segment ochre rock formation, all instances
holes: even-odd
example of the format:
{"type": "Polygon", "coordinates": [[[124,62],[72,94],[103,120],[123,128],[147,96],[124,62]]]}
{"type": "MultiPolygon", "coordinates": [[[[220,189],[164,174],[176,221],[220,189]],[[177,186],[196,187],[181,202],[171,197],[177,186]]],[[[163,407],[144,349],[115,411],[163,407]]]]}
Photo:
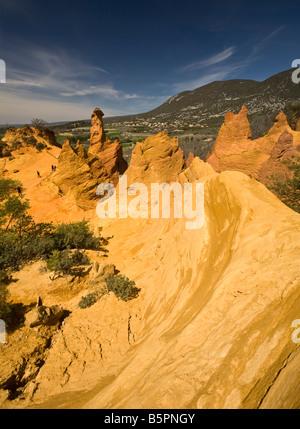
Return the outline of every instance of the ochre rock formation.
{"type": "Polygon", "coordinates": [[[119,179],[119,174],[123,174],[127,167],[127,162],[123,159],[122,150],[122,145],[118,140],[114,142],[106,138],[102,119],[103,113],[100,109],[96,108],[92,115],[92,122],[90,144],[88,153],[83,147],[79,140],[74,150],[67,139],[59,156],[57,170],[51,181],[59,188],[60,192],[64,195],[71,193],[77,202],[85,202],[97,199],[96,192],[97,185],[104,182],[109,182],[116,185],[119,179]]]}
{"type": "MultiPolygon", "coordinates": [[[[300,143],[300,133],[291,129],[287,121],[286,115],[281,111],[274,120],[274,125],[265,136],[252,141],[250,126],[247,116],[248,110],[243,106],[240,112],[236,114],[229,112],[225,115],[224,123],[221,127],[213,148],[212,153],[207,155],[207,162],[211,164],[216,171],[220,172],[226,170],[234,170],[243,172],[251,177],[255,178],[267,183],[271,174],[276,174],[279,166],[279,162],[274,163],[277,153],[285,152],[285,157],[293,155],[298,156],[299,154],[297,147],[300,143]],[[287,141],[288,141],[289,150],[285,150],[284,148],[287,141]],[[286,132],[290,135],[289,139],[287,140],[287,134],[282,134],[286,132]]],[[[288,171],[283,165],[280,170],[288,171]]],[[[279,156],[277,161],[283,157],[279,156]]]]}
{"type": "Polygon", "coordinates": [[[191,152],[190,152],[188,157],[186,161],[186,166],[188,167],[190,166],[192,162],[195,157],[193,153],[191,152]]]}
{"type": "Polygon", "coordinates": [[[290,177],[290,171],[283,161],[290,160],[294,157],[300,157],[300,144],[296,148],[293,144],[293,135],[285,129],[281,135],[271,151],[270,156],[267,160],[261,167],[257,179],[263,183],[268,183],[272,175],[283,177],[290,177]]]}
{"type": "Polygon", "coordinates": [[[46,146],[56,146],[58,145],[56,141],[54,132],[46,128],[38,129],[34,127],[30,127],[29,125],[26,125],[22,128],[18,128],[12,127],[7,129],[5,134],[2,140],[7,143],[10,147],[19,142],[22,147],[32,146],[38,143],[41,143],[46,146]]]}
{"type": "Polygon", "coordinates": [[[101,109],[97,108],[95,108],[92,114],[91,119],[91,129],[90,146],[89,151],[92,153],[97,153],[99,152],[103,149],[104,143],[108,140],[104,131],[104,127],[102,117],[103,119],[104,114],[101,109]]]}
{"type": "Polygon", "coordinates": [[[99,181],[104,181],[110,179],[102,163],[93,155],[89,156],[80,143],[77,143],[75,150],[71,145],[69,140],[66,140],[63,146],[60,154],[58,158],[58,164],[56,173],[52,176],[52,182],[58,187],[60,192],[64,195],[68,194],[70,192],[74,195],[76,200],[87,200],[96,198],[96,188],[99,181]]]}
{"type": "Polygon", "coordinates": [[[95,155],[103,163],[110,178],[110,180],[115,186],[117,183],[119,174],[123,174],[127,167],[127,162],[124,160],[122,152],[122,145],[117,139],[113,142],[107,138],[104,129],[102,117],[105,115],[99,108],[95,108],[95,109],[91,117],[91,133],[89,151],[88,149],[89,154],[95,155]]]}
{"type": "Polygon", "coordinates": [[[201,183],[205,179],[211,176],[215,176],[217,174],[210,164],[206,162],[205,162],[198,157],[195,157],[192,161],[188,168],[187,168],[182,172],[179,175],[179,179],[180,183],[191,183],[200,181],[201,183]]]}
{"type": "Polygon", "coordinates": [[[178,147],[178,141],[177,137],[171,138],[168,137],[167,133],[163,132],[149,137],[143,142],[138,142],[132,152],[130,164],[126,172],[129,183],[136,182],[148,183],[153,182],[161,182],[159,183],[176,181],[180,172],[182,172],[185,167],[185,161],[182,149],[178,147]]]}
{"type": "Polygon", "coordinates": [[[94,152],[89,150],[89,154],[94,154],[103,164],[110,178],[110,182],[114,184],[114,185],[118,183],[119,174],[123,174],[127,168],[127,162],[124,160],[122,150],[122,145],[117,139],[113,142],[107,140],[103,148],[100,152],[94,152]]]}

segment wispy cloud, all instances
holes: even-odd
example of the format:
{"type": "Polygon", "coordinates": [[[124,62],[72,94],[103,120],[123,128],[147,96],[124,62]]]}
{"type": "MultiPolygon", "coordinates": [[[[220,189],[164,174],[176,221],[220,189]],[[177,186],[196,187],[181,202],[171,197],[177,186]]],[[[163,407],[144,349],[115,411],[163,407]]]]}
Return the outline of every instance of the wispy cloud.
{"type": "Polygon", "coordinates": [[[217,70],[213,72],[207,73],[195,79],[191,79],[180,82],[175,83],[174,86],[174,92],[182,92],[188,90],[192,90],[210,83],[219,80],[223,80],[227,78],[234,71],[234,67],[230,68],[225,68],[217,70]]]}
{"type": "Polygon", "coordinates": [[[27,46],[23,53],[15,51],[8,54],[6,59],[7,71],[6,84],[0,86],[0,123],[29,122],[31,117],[40,116],[49,122],[59,120],[85,119],[89,117],[91,111],[97,104],[101,107],[107,116],[112,116],[149,110],[166,100],[162,96],[145,96],[135,93],[128,92],[115,87],[113,75],[106,68],[99,65],[88,64],[75,54],[61,49],[50,51],[27,46]]]}
{"type": "Polygon", "coordinates": [[[235,47],[230,47],[220,52],[202,60],[189,64],[179,69],[179,72],[188,72],[201,69],[217,64],[226,60],[231,57],[234,53],[235,51],[235,47]]]}
{"type": "Polygon", "coordinates": [[[240,54],[244,51],[244,56],[239,55],[239,59],[233,58],[234,53],[238,53],[236,47],[232,46],[220,52],[202,60],[189,64],[179,69],[178,71],[186,74],[186,79],[173,84],[173,89],[174,93],[197,88],[217,80],[222,80],[236,77],[237,73],[244,70],[260,59],[260,56],[268,41],[278,35],[285,27],[281,25],[264,37],[257,40],[252,46],[250,50],[243,49],[245,50],[239,49],[240,54]],[[195,77],[196,71],[202,70],[201,74],[195,77]],[[230,59],[230,61],[225,62],[225,61],[230,59]]]}
{"type": "Polygon", "coordinates": [[[284,25],[280,25],[280,26],[265,37],[262,41],[264,42],[272,38],[277,35],[280,31],[282,31],[285,27],[284,25]]]}
{"type": "Polygon", "coordinates": [[[77,57],[65,51],[61,50],[56,51],[55,53],[41,50],[33,49],[26,54],[26,62],[24,66],[24,57],[16,58],[16,55],[8,60],[7,81],[7,85],[6,89],[10,89],[13,93],[35,90],[35,97],[45,97],[58,100],[67,97],[83,97],[91,95],[97,95],[109,100],[126,100],[139,98],[139,95],[132,93],[127,93],[114,87],[113,80],[109,72],[105,69],[101,67],[88,64],[77,57]]]}
{"type": "Polygon", "coordinates": [[[7,58],[7,87],[12,86],[14,90],[21,89],[32,86],[33,87],[41,88],[56,96],[62,91],[69,92],[79,90],[82,85],[86,85],[90,82],[101,79],[100,74],[109,74],[105,69],[84,63],[80,58],[77,58],[62,50],[59,50],[55,53],[34,49],[26,52],[26,58],[24,56],[19,56],[15,53],[7,58]]]}
{"type": "Polygon", "coordinates": [[[111,84],[102,85],[96,86],[92,85],[88,87],[75,90],[72,90],[68,92],[60,92],[59,95],[66,97],[84,96],[91,95],[99,95],[110,100],[122,100],[139,98],[138,94],[128,94],[123,91],[115,89],[111,84]]]}

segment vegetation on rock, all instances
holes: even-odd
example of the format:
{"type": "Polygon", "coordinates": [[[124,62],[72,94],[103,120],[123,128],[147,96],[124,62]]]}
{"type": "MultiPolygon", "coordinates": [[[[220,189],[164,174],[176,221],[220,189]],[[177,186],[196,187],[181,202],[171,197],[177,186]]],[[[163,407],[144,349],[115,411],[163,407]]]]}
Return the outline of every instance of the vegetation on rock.
{"type": "Polygon", "coordinates": [[[48,269],[54,272],[55,276],[75,273],[74,267],[90,264],[89,258],[80,250],[88,249],[95,250],[101,250],[101,246],[104,241],[100,234],[101,228],[97,238],[90,230],[87,220],[55,226],[51,223],[36,223],[28,211],[30,207],[29,201],[22,196],[22,186],[20,182],[10,179],[0,178],[0,185],[0,309],[0,314],[7,320],[11,309],[7,303],[7,295],[6,286],[11,278],[10,273],[19,269],[25,264],[34,260],[41,259],[45,261],[48,269]]]}
{"type": "Polygon", "coordinates": [[[68,248],[62,251],[56,249],[51,252],[53,253],[47,258],[47,268],[55,273],[51,280],[53,280],[57,277],[70,274],[75,274],[74,267],[78,267],[84,265],[89,265],[90,261],[86,254],[83,253],[78,250],[72,253],[68,248]]]}
{"type": "Polygon", "coordinates": [[[78,305],[81,308],[87,308],[91,306],[99,300],[103,295],[113,292],[117,298],[122,300],[126,302],[135,298],[138,296],[140,289],[136,287],[134,281],[130,281],[128,277],[120,274],[116,275],[110,274],[105,278],[106,285],[101,287],[97,290],[82,297],[78,305]]]}
{"type": "Polygon", "coordinates": [[[287,206],[296,211],[300,213],[300,161],[292,157],[292,159],[288,159],[283,161],[283,162],[289,169],[293,174],[292,177],[287,177],[272,175],[271,178],[273,182],[268,188],[275,193],[287,206]]]}
{"type": "Polygon", "coordinates": [[[115,276],[110,273],[106,279],[106,281],[108,292],[114,292],[117,298],[126,301],[133,299],[137,297],[140,290],[139,288],[135,287],[135,282],[129,280],[129,278],[119,274],[115,276]]]}

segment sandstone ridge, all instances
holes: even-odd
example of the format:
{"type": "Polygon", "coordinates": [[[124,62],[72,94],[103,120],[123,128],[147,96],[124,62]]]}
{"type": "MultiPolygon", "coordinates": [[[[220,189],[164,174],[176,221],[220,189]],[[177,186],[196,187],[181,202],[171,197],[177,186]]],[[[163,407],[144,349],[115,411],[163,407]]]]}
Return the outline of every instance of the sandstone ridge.
{"type": "Polygon", "coordinates": [[[14,127],[8,128],[2,140],[7,143],[10,149],[14,151],[14,147],[25,147],[29,145],[35,145],[39,143],[45,146],[59,146],[56,141],[54,132],[46,128],[40,129],[33,127],[28,126],[30,125],[26,125],[22,128],[16,128],[14,127]]]}
{"type": "Polygon", "coordinates": [[[268,131],[266,135],[255,140],[251,140],[251,134],[250,125],[247,116],[248,110],[244,105],[238,114],[234,114],[229,111],[225,116],[225,120],[221,127],[213,148],[212,153],[207,155],[207,162],[211,164],[216,171],[234,170],[243,172],[248,175],[261,181],[265,184],[269,183],[271,175],[280,173],[288,175],[289,171],[280,161],[290,157],[300,155],[300,132],[292,130],[287,121],[286,116],[281,110],[275,119],[273,127],[268,131]]]}

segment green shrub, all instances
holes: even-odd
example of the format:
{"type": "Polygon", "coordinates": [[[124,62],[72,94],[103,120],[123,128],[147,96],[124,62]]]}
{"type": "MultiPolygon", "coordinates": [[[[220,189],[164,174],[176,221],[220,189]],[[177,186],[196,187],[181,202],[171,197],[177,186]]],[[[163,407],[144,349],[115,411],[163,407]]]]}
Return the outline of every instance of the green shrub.
{"type": "Polygon", "coordinates": [[[106,280],[108,291],[109,292],[114,292],[114,293],[118,299],[122,299],[123,301],[127,301],[133,299],[137,297],[140,290],[139,288],[135,287],[135,282],[130,280],[126,277],[122,275],[120,275],[114,276],[113,274],[109,274],[106,280]]]}
{"type": "Polygon", "coordinates": [[[267,187],[276,194],[279,199],[289,207],[299,213],[300,213],[300,160],[293,156],[289,160],[282,161],[288,168],[292,173],[292,177],[275,176],[271,176],[272,183],[267,187]]]}
{"type": "Polygon", "coordinates": [[[18,149],[23,146],[22,145],[22,143],[20,141],[17,141],[13,142],[10,146],[10,150],[13,151],[18,149]]]}
{"type": "Polygon", "coordinates": [[[17,187],[19,186],[22,187],[21,183],[19,181],[10,179],[8,178],[0,178],[0,202],[4,201],[6,199],[13,193],[17,191],[17,187]]]}
{"type": "Polygon", "coordinates": [[[12,279],[11,275],[10,275],[4,270],[0,270],[0,285],[8,285],[11,281],[11,277],[12,279]]]}
{"type": "Polygon", "coordinates": [[[98,293],[94,292],[95,293],[90,293],[87,295],[82,297],[78,305],[81,309],[87,308],[91,306],[95,303],[96,303],[99,298],[99,297],[98,293]]]}
{"type": "Polygon", "coordinates": [[[46,146],[42,143],[41,142],[37,143],[35,147],[36,147],[36,148],[39,152],[43,150],[45,147],[46,146]]]}
{"type": "Polygon", "coordinates": [[[99,249],[101,241],[100,238],[94,237],[93,233],[90,231],[88,222],[84,219],[83,221],[66,224],[65,223],[57,226],[53,235],[55,242],[55,248],[61,250],[68,248],[73,249],[88,249],[95,250],[99,249]]]}
{"type": "Polygon", "coordinates": [[[26,144],[30,145],[35,146],[37,142],[36,138],[34,136],[30,136],[28,137],[24,137],[23,139],[26,144]]]}
{"type": "Polygon", "coordinates": [[[62,275],[73,274],[74,272],[74,268],[82,265],[86,265],[90,264],[89,258],[83,253],[77,250],[73,253],[68,249],[61,251],[55,249],[49,257],[47,261],[47,267],[49,270],[54,272],[54,276],[58,276],[62,275]]]}
{"type": "Polygon", "coordinates": [[[6,288],[6,284],[0,283],[0,319],[4,320],[4,321],[8,326],[12,324],[13,320],[14,312],[13,314],[13,309],[9,303],[7,303],[7,300],[8,292],[6,288]]]}
{"type": "Polygon", "coordinates": [[[48,261],[49,267],[52,265],[54,271],[65,273],[70,272],[71,268],[89,263],[87,256],[78,251],[70,253],[70,249],[101,249],[101,244],[108,244],[101,236],[99,230],[96,238],[90,230],[88,222],[84,220],[83,221],[55,226],[51,223],[35,223],[33,218],[28,213],[29,205],[29,201],[24,199],[22,195],[15,195],[18,186],[22,187],[20,182],[9,179],[0,178],[0,270],[5,270],[9,268],[12,270],[18,270],[22,264],[38,259],[43,259],[48,261]]]}

